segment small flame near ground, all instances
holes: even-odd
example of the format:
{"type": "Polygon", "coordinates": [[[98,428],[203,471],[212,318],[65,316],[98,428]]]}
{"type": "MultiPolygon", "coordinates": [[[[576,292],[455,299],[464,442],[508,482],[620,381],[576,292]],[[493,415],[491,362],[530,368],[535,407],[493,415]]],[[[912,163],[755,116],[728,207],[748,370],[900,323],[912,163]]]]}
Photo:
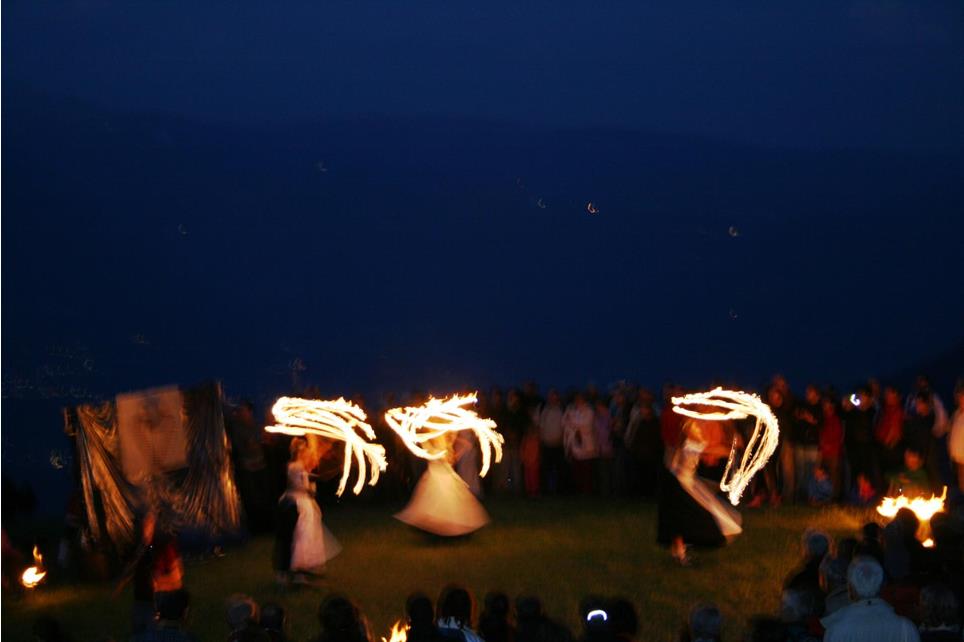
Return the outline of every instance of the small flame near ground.
{"type": "Polygon", "coordinates": [[[399,620],[392,626],[390,639],[383,637],[381,638],[382,642],[407,642],[407,632],[409,629],[409,624],[403,624],[401,620],[399,620]]]}
{"type": "Polygon", "coordinates": [[[21,582],[23,586],[29,589],[35,588],[46,576],[46,571],[43,570],[42,561],[42,557],[36,545],[33,549],[34,565],[26,569],[21,576],[21,582]]]}

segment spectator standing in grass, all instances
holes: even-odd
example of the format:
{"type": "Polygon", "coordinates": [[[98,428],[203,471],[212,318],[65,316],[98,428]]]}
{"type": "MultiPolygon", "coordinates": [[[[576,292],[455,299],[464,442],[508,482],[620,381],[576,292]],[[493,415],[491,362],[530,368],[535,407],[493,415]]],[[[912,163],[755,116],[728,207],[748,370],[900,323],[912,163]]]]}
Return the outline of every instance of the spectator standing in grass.
{"type": "Polygon", "coordinates": [[[917,377],[914,388],[907,397],[905,404],[905,414],[908,415],[912,413],[918,397],[923,396],[928,398],[935,414],[935,422],[941,427],[947,423],[948,415],[946,408],[941,398],[934,390],[927,375],[922,374],[917,377]]]}
{"type": "Polygon", "coordinates": [[[841,491],[842,464],[844,435],[843,426],[836,401],[828,395],[823,398],[821,403],[822,409],[819,439],[820,460],[826,470],[831,482],[833,499],[839,499],[841,491]]]}
{"type": "Polygon", "coordinates": [[[941,486],[940,456],[939,451],[941,443],[937,436],[940,424],[933,403],[934,396],[927,392],[918,392],[911,410],[906,416],[904,428],[905,438],[905,447],[913,450],[921,455],[924,459],[924,465],[933,487],[941,486]]]}
{"type": "Polygon", "coordinates": [[[564,432],[562,423],[564,412],[559,393],[553,389],[548,392],[546,403],[541,407],[538,420],[540,444],[541,445],[540,458],[543,481],[542,487],[545,492],[555,495],[561,489],[565,466],[565,455],[563,447],[564,432]]]}
{"type": "Polygon", "coordinates": [[[570,464],[570,469],[574,490],[582,494],[590,494],[593,489],[593,477],[595,462],[598,455],[598,448],[593,420],[593,410],[582,392],[576,392],[573,401],[566,410],[563,416],[562,422],[564,433],[564,445],[570,464]]]}
{"type": "Polygon", "coordinates": [[[608,405],[604,397],[598,397],[595,403],[593,418],[593,424],[598,451],[598,456],[596,462],[596,469],[597,491],[604,496],[612,495],[613,483],[614,450],[613,445],[612,419],[608,405]]]}
{"type": "Polygon", "coordinates": [[[649,497],[653,497],[656,493],[659,470],[663,467],[664,449],[660,433],[660,422],[653,404],[653,395],[648,390],[640,389],[636,402],[631,411],[624,439],[628,458],[626,471],[629,487],[634,493],[649,497]]]}
{"type": "Polygon", "coordinates": [[[538,423],[534,422],[529,422],[522,440],[520,448],[520,455],[522,462],[525,492],[526,496],[532,498],[539,496],[541,483],[541,448],[538,423]]]}
{"type": "Polygon", "coordinates": [[[622,496],[633,490],[632,483],[632,471],[630,467],[630,455],[628,450],[627,435],[632,406],[627,395],[629,389],[625,386],[620,386],[613,392],[608,409],[611,419],[611,424],[613,456],[613,493],[622,496]]]}
{"type": "Polygon", "coordinates": [[[778,452],[782,486],[782,498],[784,502],[792,502],[796,497],[795,452],[797,438],[796,434],[797,430],[796,421],[791,405],[782,389],[774,385],[767,390],[767,401],[781,429],[781,433],[778,452]]]}
{"type": "Polygon", "coordinates": [[[497,483],[498,487],[507,492],[514,494],[521,494],[523,487],[523,477],[520,450],[522,438],[526,433],[531,422],[531,415],[523,400],[521,393],[516,389],[512,389],[507,393],[506,410],[502,424],[497,425],[505,440],[502,461],[496,466],[495,470],[498,475],[497,483]]]}
{"type": "Polygon", "coordinates": [[[903,433],[904,413],[899,392],[892,385],[884,388],[882,406],[878,415],[875,427],[875,438],[878,450],[881,469],[884,475],[893,475],[900,466],[902,458],[901,444],[903,439],[903,433]]]}
{"type": "MultiPolygon", "coordinates": [[[[874,490],[879,489],[878,471],[876,460],[873,425],[874,411],[868,389],[862,386],[853,397],[845,398],[845,414],[844,419],[847,455],[852,477],[859,485],[860,477],[874,490]]],[[[867,488],[858,488],[859,496],[867,500],[867,488]]]]}
{"type": "Polygon", "coordinates": [[[811,384],[806,387],[804,401],[798,405],[795,411],[796,433],[796,441],[794,452],[795,487],[798,493],[798,498],[806,494],[813,468],[819,461],[819,437],[822,420],[822,408],[820,392],[815,385],[811,384]]]}

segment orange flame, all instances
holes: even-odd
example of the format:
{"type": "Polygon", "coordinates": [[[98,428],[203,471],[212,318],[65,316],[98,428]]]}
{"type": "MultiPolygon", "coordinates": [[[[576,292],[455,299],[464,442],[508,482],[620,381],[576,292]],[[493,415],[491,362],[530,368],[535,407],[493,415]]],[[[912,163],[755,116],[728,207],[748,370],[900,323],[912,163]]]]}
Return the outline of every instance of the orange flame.
{"type": "Polygon", "coordinates": [[[888,518],[893,518],[901,508],[910,508],[921,522],[929,521],[935,514],[944,510],[944,503],[947,493],[946,485],[940,497],[934,495],[929,499],[918,497],[911,499],[903,495],[895,497],[884,497],[876,510],[881,515],[888,518]]]}
{"type": "Polygon", "coordinates": [[[407,642],[407,632],[410,628],[408,624],[403,624],[401,620],[399,620],[392,626],[390,640],[383,637],[381,638],[382,642],[407,642]]]}
{"type": "Polygon", "coordinates": [[[47,573],[43,570],[42,563],[42,556],[39,552],[37,545],[33,547],[34,566],[29,567],[22,573],[21,580],[22,585],[29,589],[35,588],[45,577],[47,573]]]}

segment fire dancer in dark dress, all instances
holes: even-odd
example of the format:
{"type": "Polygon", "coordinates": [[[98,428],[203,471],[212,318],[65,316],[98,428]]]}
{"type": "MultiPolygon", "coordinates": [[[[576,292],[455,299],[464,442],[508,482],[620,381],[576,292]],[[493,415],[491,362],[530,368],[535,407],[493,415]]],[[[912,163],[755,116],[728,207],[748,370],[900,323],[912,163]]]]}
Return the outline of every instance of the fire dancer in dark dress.
{"type": "Polygon", "coordinates": [[[725,545],[727,541],[742,532],[740,515],[717,496],[714,486],[696,474],[702,456],[711,449],[703,435],[699,422],[691,420],[684,425],[679,446],[675,450],[668,452],[666,466],[663,470],[658,504],[657,541],[662,545],[670,547],[671,556],[681,565],[687,565],[691,562],[686,550],[688,545],[715,547],[725,545]]]}

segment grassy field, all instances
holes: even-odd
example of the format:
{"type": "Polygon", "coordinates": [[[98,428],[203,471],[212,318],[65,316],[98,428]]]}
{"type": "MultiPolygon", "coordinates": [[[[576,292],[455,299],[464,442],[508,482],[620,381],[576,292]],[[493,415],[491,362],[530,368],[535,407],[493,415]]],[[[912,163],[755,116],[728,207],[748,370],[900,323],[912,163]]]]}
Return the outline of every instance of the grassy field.
{"type": "MultiPolygon", "coordinates": [[[[202,640],[223,640],[226,634],[223,599],[233,592],[248,593],[260,601],[279,600],[290,610],[290,632],[295,640],[306,640],[317,633],[316,614],[319,601],[332,590],[355,598],[369,618],[376,636],[386,635],[391,624],[402,615],[406,595],[417,588],[433,596],[448,582],[459,582],[471,588],[480,600],[487,590],[502,589],[512,596],[522,593],[539,594],[550,613],[577,630],[577,604],[585,594],[624,595],[636,604],[640,614],[640,640],[673,640],[690,605],[697,601],[715,601],[725,614],[727,639],[738,639],[747,615],[777,609],[781,581],[797,561],[800,533],[810,525],[837,535],[852,534],[869,515],[841,508],[744,511],[744,534],[724,550],[701,552],[695,568],[677,568],[655,543],[655,505],[635,502],[566,498],[540,501],[502,500],[487,504],[494,522],[469,538],[450,541],[431,538],[392,519],[391,507],[351,505],[327,510],[326,522],[345,548],[332,562],[321,587],[280,593],[272,581],[270,537],[258,538],[220,558],[186,566],[186,585],[193,597],[191,628],[202,640]]],[[[19,600],[3,597],[2,637],[6,640],[28,640],[31,620],[47,612],[68,623],[77,640],[128,639],[131,592],[114,601],[108,585],[47,586],[19,600]]]]}

